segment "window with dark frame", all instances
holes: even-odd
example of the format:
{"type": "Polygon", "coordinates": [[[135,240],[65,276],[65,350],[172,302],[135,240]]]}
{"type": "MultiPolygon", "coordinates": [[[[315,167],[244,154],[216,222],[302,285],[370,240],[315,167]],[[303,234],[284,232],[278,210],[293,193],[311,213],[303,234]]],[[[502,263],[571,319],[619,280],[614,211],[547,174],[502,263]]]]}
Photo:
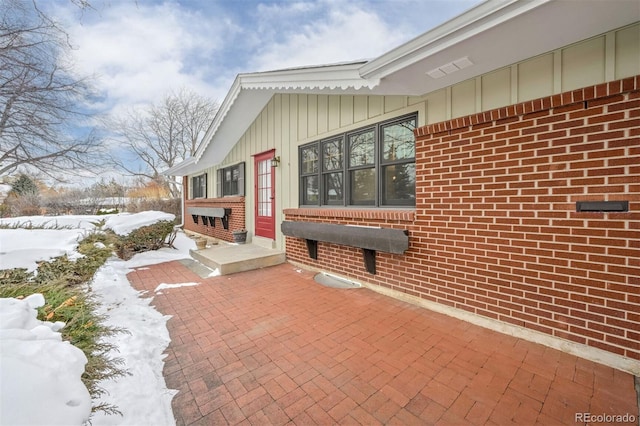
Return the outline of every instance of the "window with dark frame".
{"type": "Polygon", "coordinates": [[[217,197],[231,196],[244,195],[244,185],[245,163],[243,162],[231,166],[220,169],[217,172],[217,197]]]}
{"type": "Polygon", "coordinates": [[[206,198],[207,194],[207,175],[205,172],[204,174],[192,177],[192,198],[206,198]]]}
{"type": "Polygon", "coordinates": [[[300,173],[300,194],[299,201],[301,206],[339,205],[348,206],[415,206],[415,140],[413,132],[417,124],[417,114],[411,114],[322,140],[303,145],[299,149],[300,173]]]}

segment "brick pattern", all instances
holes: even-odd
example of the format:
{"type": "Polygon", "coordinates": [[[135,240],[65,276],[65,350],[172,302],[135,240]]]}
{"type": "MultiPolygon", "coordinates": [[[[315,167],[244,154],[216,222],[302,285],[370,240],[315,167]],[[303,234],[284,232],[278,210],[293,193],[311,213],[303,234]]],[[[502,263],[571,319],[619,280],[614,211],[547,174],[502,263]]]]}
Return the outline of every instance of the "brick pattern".
{"type": "MultiPolygon", "coordinates": [[[[410,250],[404,255],[399,255],[380,252],[376,253],[376,275],[369,274],[364,265],[362,249],[320,242],[318,246],[318,259],[314,260],[309,257],[305,241],[297,238],[287,237],[285,242],[287,257],[291,260],[303,264],[342,274],[364,279],[369,282],[386,287],[398,289],[417,296],[419,294],[411,291],[411,279],[401,282],[398,278],[398,274],[419,274],[420,266],[413,263],[417,260],[410,254],[415,251],[416,241],[410,237],[410,250]]],[[[286,220],[365,226],[405,229],[414,229],[415,212],[410,210],[396,210],[378,209],[374,210],[342,209],[284,209],[286,220]]]]}
{"type": "Polygon", "coordinates": [[[222,240],[232,242],[233,238],[232,231],[242,229],[246,229],[245,220],[245,197],[225,197],[223,198],[213,198],[185,200],[184,229],[195,232],[222,240]],[[219,218],[215,219],[215,228],[209,225],[205,226],[202,222],[201,218],[198,218],[198,224],[195,224],[192,217],[188,212],[188,207],[232,208],[232,211],[229,220],[229,229],[225,230],[219,218]]]}
{"type": "Polygon", "coordinates": [[[265,269],[202,279],[176,261],[138,269],[127,275],[134,288],[153,296],[154,307],[170,318],[166,324],[172,339],[167,349],[163,373],[168,388],[179,390],[171,402],[177,425],[291,425],[322,425],[453,424],[458,425],[511,424],[576,425],[575,413],[638,415],[633,375],[530,342],[482,328],[363,289],[333,289],[313,282],[313,273],[284,264],[265,269]],[[197,282],[201,285],[153,291],[159,283],[197,282]]]}
{"type": "Polygon", "coordinates": [[[416,217],[402,220],[344,210],[332,217],[328,214],[302,215],[286,210],[286,219],[405,228],[410,231],[410,248],[405,255],[378,254],[376,276],[365,273],[358,249],[320,244],[318,261],[309,260],[303,240],[286,238],[289,259],[398,290],[435,302],[640,360],[640,156],[640,75],[419,128],[416,132],[416,217]],[[629,213],[576,213],[575,201],[629,200],[629,213]]]}

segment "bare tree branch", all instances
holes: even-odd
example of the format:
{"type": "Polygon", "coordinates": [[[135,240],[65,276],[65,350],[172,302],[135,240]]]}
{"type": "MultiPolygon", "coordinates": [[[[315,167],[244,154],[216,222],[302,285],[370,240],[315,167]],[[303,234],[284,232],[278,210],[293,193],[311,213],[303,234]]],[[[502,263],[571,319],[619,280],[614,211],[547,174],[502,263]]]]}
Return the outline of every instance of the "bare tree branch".
{"type": "MultiPolygon", "coordinates": [[[[42,12],[38,8],[35,0],[3,0],[0,4],[0,175],[13,172],[25,166],[40,171],[53,178],[60,178],[60,172],[69,173],[81,169],[85,170],[97,162],[101,141],[94,134],[78,136],[78,122],[87,117],[80,108],[90,91],[86,80],[76,79],[61,59],[62,52],[70,48],[67,34],[42,12]]],[[[83,8],[89,5],[86,0],[75,0],[75,4],[83,8]]]]}
{"type": "Polygon", "coordinates": [[[120,156],[112,159],[115,165],[129,175],[145,177],[158,183],[167,186],[172,196],[179,196],[179,187],[177,182],[165,178],[161,173],[194,154],[200,141],[218,109],[218,103],[183,88],[180,92],[167,95],[161,102],[143,110],[131,111],[124,117],[105,121],[105,127],[110,131],[116,133],[121,142],[120,146],[131,155],[131,160],[135,159],[139,162],[128,161],[120,156]]]}

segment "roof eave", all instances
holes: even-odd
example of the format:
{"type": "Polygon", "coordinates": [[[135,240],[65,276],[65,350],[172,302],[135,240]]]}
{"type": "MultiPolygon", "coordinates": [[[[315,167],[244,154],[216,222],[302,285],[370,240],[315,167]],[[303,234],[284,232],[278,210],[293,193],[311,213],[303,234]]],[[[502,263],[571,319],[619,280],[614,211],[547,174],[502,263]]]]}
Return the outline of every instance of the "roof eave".
{"type": "Polygon", "coordinates": [[[233,145],[242,135],[254,119],[253,115],[237,107],[238,102],[247,107],[246,97],[251,96],[250,108],[255,111],[262,109],[276,92],[280,92],[341,91],[349,90],[358,91],[372,89],[380,83],[379,79],[363,79],[360,75],[360,67],[366,62],[359,61],[347,63],[299,68],[265,72],[238,74],[194,156],[196,162],[204,161],[209,165],[216,165],[223,161],[233,145]],[[214,154],[210,152],[209,146],[219,138],[224,139],[214,154]]]}
{"type": "Polygon", "coordinates": [[[185,160],[177,164],[172,167],[161,172],[162,175],[167,176],[184,176],[190,174],[192,169],[196,164],[195,157],[190,157],[185,160]]]}
{"type": "Polygon", "coordinates": [[[515,17],[552,0],[533,0],[529,1],[511,0],[487,0],[464,13],[446,22],[369,62],[360,67],[360,74],[364,79],[374,78],[381,79],[388,75],[435,53],[446,49],[462,40],[467,39],[490,28],[515,17]]]}

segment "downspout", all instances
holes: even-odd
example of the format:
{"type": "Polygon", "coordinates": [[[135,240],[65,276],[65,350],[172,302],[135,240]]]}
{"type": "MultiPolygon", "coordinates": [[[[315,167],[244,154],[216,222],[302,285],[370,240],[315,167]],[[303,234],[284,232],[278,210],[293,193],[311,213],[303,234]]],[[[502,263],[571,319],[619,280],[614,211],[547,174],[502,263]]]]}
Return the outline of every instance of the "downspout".
{"type": "Polygon", "coordinates": [[[185,207],[184,202],[185,198],[184,191],[184,177],[182,177],[183,182],[177,181],[176,179],[176,185],[180,187],[180,196],[181,204],[180,202],[181,218],[181,223],[174,226],[177,228],[180,228],[184,230],[185,216],[185,207]]]}
{"type": "Polygon", "coordinates": [[[184,184],[185,178],[183,175],[182,180],[182,181],[183,182],[179,183],[181,190],[180,199],[181,197],[181,222],[179,226],[184,232],[185,216],[185,198],[186,196],[184,192],[185,185],[184,184]]]}

